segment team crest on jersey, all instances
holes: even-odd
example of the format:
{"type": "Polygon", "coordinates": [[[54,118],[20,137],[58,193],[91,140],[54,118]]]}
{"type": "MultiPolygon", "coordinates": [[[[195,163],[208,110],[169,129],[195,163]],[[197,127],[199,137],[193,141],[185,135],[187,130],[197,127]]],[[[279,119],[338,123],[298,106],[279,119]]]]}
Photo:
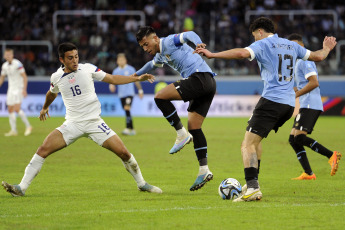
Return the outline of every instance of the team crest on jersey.
{"type": "Polygon", "coordinates": [[[165,55],[168,60],[170,61],[171,59],[170,60],[170,55],[167,54],[165,55]]]}
{"type": "Polygon", "coordinates": [[[70,84],[76,83],[75,82],[76,80],[73,74],[72,76],[68,76],[68,80],[70,84]]]}

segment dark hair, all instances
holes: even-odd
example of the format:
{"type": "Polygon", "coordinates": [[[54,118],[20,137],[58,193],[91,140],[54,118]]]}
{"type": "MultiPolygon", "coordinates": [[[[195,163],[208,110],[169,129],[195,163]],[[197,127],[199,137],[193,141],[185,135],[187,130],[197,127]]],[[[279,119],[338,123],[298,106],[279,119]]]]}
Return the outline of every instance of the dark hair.
{"type": "Polygon", "coordinates": [[[303,40],[302,35],[295,33],[294,33],[290,35],[286,38],[291,41],[292,40],[296,40],[302,42],[303,42],[303,40]]]}
{"type": "Polygon", "coordinates": [[[149,35],[151,34],[155,34],[155,32],[153,28],[149,26],[143,26],[145,27],[140,27],[137,33],[136,32],[136,36],[137,42],[140,42],[144,37],[149,35]]]}
{"type": "Polygon", "coordinates": [[[253,32],[258,29],[260,29],[259,28],[264,30],[268,33],[275,33],[274,23],[273,22],[271,19],[264,17],[260,17],[256,19],[251,23],[251,24],[248,31],[253,32]]]}
{"type": "Polygon", "coordinates": [[[74,50],[78,50],[77,46],[72,43],[67,42],[65,43],[61,43],[58,47],[58,51],[59,57],[65,58],[64,57],[65,52],[66,52],[74,50]]]}

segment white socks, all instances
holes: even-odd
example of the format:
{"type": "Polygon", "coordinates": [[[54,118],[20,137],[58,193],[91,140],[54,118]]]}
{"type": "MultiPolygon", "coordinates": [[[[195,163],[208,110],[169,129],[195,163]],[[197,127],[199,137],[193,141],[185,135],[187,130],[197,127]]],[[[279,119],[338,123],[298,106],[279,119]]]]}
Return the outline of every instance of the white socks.
{"type": "Polygon", "coordinates": [[[39,156],[36,152],[28,165],[25,170],[25,173],[20,184],[19,185],[23,192],[25,192],[33,180],[39,172],[40,171],[45,159],[40,156],[39,156]]]}
{"type": "Polygon", "coordinates": [[[199,166],[199,174],[197,175],[202,175],[207,173],[209,170],[208,165],[203,165],[205,166],[199,166]]]}
{"type": "Polygon", "coordinates": [[[177,134],[177,136],[180,136],[178,137],[182,136],[186,136],[187,132],[187,131],[184,127],[180,128],[182,129],[176,130],[177,134]]]}
{"type": "Polygon", "coordinates": [[[146,182],[145,181],[142,175],[138,164],[136,160],[132,154],[131,153],[131,157],[127,162],[123,161],[122,160],[124,167],[125,165],[126,170],[131,173],[136,182],[138,187],[140,187],[144,186],[146,182]]]}
{"type": "Polygon", "coordinates": [[[17,131],[16,126],[16,115],[13,111],[12,113],[9,113],[9,121],[11,129],[11,130],[16,131],[17,131]]]}
{"type": "Polygon", "coordinates": [[[20,110],[18,114],[25,125],[26,127],[30,127],[31,126],[23,110],[20,110]]]}

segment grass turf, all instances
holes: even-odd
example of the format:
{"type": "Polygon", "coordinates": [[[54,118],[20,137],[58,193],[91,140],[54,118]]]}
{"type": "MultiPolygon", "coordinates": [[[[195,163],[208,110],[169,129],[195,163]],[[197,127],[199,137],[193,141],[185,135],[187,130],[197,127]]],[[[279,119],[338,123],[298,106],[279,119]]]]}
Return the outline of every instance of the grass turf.
{"type": "MultiPolygon", "coordinates": [[[[264,199],[258,202],[234,203],[220,199],[217,190],[222,179],[234,177],[245,184],[240,150],[247,119],[239,118],[206,118],[203,128],[208,142],[209,166],[215,178],[198,191],[190,192],[189,188],[197,177],[198,165],[192,144],[188,145],[179,153],[172,155],[168,153],[175,140],[175,132],[163,118],[133,118],[138,135],[129,137],[120,135],[128,149],[135,155],[146,181],[163,188],[164,194],[152,194],[139,192],[130,174],[126,172],[119,158],[86,138],[80,139],[70,146],[48,157],[40,172],[27,191],[25,197],[14,197],[0,189],[0,229],[187,229],[222,229],[231,228],[254,229],[343,229],[345,209],[344,180],[344,169],[342,160],[337,175],[331,177],[328,163],[326,158],[308,149],[307,154],[312,168],[317,177],[316,181],[292,181],[291,178],[299,176],[303,170],[287,140],[293,121],[289,121],[275,135],[272,131],[267,139],[263,139],[263,153],[259,180],[264,199]]],[[[24,169],[47,134],[63,122],[63,118],[52,118],[43,123],[34,118],[29,118],[34,127],[33,134],[27,137],[23,137],[24,128],[19,119],[17,122],[20,135],[16,137],[0,137],[0,179],[12,183],[19,183],[23,175],[24,169]]],[[[332,150],[344,151],[344,139],[343,132],[344,118],[338,117],[321,117],[317,123],[312,137],[332,150]]],[[[125,122],[124,118],[103,118],[115,132],[121,133],[125,122]]],[[[8,118],[0,118],[0,133],[8,132],[8,118]]]]}

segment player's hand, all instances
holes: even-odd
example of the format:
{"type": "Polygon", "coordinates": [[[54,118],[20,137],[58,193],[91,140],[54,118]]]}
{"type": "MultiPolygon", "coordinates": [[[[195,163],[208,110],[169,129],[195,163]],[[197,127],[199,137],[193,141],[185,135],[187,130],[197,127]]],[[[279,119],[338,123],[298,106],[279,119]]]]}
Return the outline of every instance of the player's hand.
{"type": "Polygon", "coordinates": [[[116,86],[112,84],[110,84],[109,87],[110,92],[115,93],[116,89],[116,86]]]}
{"type": "Polygon", "coordinates": [[[206,48],[206,44],[202,43],[196,45],[196,49],[201,48],[206,48]]]}
{"type": "Polygon", "coordinates": [[[330,37],[326,36],[323,42],[323,48],[329,49],[330,52],[336,45],[338,43],[336,42],[336,38],[332,36],[330,37]]]}
{"type": "Polygon", "coordinates": [[[193,52],[196,53],[197,53],[203,56],[205,56],[210,59],[211,57],[212,59],[212,52],[209,51],[209,50],[202,48],[198,48],[193,52]]]}
{"type": "Polygon", "coordinates": [[[147,81],[151,83],[153,83],[155,79],[155,77],[153,75],[149,74],[146,73],[146,74],[141,75],[138,77],[139,81],[147,81]]]}
{"type": "Polygon", "coordinates": [[[40,112],[40,116],[39,117],[40,121],[45,121],[47,119],[46,115],[50,118],[49,112],[49,108],[47,109],[42,108],[42,110],[40,112]]]}
{"type": "Polygon", "coordinates": [[[27,97],[27,91],[24,89],[22,93],[24,98],[27,97]]]}

